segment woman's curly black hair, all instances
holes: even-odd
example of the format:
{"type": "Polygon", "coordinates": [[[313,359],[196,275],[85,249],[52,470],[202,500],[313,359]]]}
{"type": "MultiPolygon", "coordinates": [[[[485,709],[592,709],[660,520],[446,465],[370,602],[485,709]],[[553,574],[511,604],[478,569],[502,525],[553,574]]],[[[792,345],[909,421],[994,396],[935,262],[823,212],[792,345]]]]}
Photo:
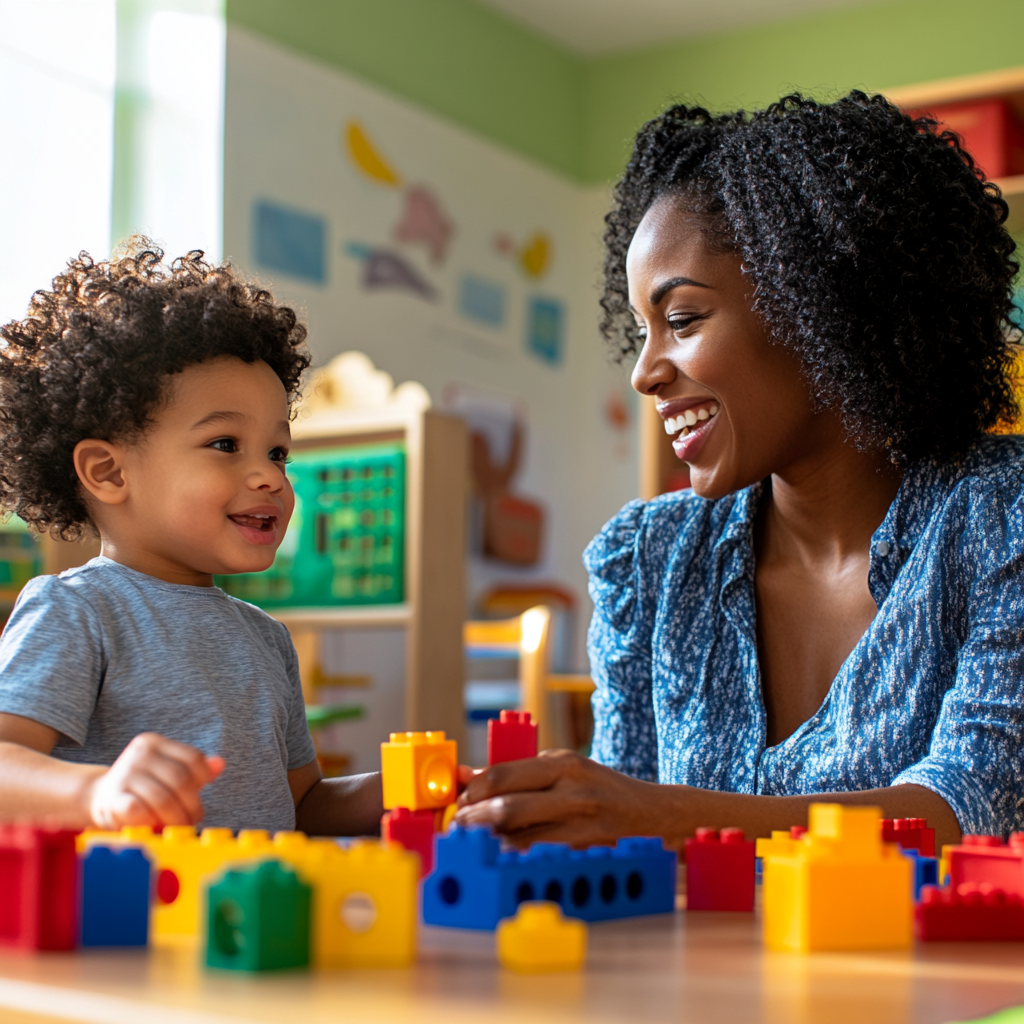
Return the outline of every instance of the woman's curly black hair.
{"type": "Polygon", "coordinates": [[[242,279],[229,265],[212,266],[197,249],[165,266],[162,251],[147,239],[136,237],[110,262],[96,262],[84,251],[52,283],[52,291],[36,291],[25,319],[0,326],[0,510],[15,513],[36,530],[71,540],[80,538],[92,525],[73,465],[73,449],[81,439],[131,440],[142,436],[167,392],[168,378],[190,366],[220,356],[234,356],[248,363],[263,359],[283,382],[290,403],[296,398],[302,374],[309,364],[305,329],[292,309],[276,304],[271,293],[242,279]]]}
{"type": "Polygon", "coordinates": [[[850,437],[864,450],[885,450],[897,465],[927,457],[954,461],[986,430],[1013,422],[1017,415],[1011,372],[1016,347],[1011,343],[1015,243],[1003,226],[1009,207],[953,135],[928,118],[912,118],[886,99],[856,91],[830,104],[791,94],[762,111],[713,115],[701,107],[676,105],[641,128],[606,222],[602,332],[622,356],[637,351],[637,334],[628,307],[625,256],[633,235],[646,210],[661,196],[675,195],[694,213],[705,214],[711,247],[737,253],[754,285],[754,308],[771,336],[800,355],[817,407],[838,409],[850,437]]]}

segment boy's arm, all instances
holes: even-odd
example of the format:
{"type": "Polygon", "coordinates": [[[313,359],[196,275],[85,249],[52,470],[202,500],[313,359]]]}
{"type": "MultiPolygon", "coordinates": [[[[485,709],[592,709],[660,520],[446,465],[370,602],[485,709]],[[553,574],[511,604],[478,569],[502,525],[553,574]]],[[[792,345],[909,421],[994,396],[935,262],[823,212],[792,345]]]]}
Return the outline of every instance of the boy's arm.
{"type": "Polygon", "coordinates": [[[383,811],[381,778],[379,773],[323,779],[316,759],[287,773],[296,808],[296,828],[310,835],[336,835],[345,836],[378,835],[383,811]]]}
{"type": "Polygon", "coordinates": [[[97,827],[111,829],[138,824],[155,826],[199,823],[204,815],[198,792],[224,769],[220,758],[205,758],[200,751],[153,733],[136,735],[112,766],[76,764],[48,756],[58,738],[57,731],[31,719],[8,713],[0,713],[0,821],[30,820],[75,828],[97,827]]]}

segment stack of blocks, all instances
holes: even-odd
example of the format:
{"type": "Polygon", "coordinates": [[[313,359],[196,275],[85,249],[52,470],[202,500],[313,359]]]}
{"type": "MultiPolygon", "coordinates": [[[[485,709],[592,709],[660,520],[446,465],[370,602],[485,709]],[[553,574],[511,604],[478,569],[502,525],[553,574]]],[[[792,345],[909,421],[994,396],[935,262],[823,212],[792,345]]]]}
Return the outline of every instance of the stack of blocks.
{"type": "Polygon", "coordinates": [[[747,841],[742,830],[733,828],[722,829],[698,828],[694,839],[685,842],[687,911],[725,911],[752,912],[754,908],[755,874],[755,844],[753,840],[747,841]]]}
{"type": "Polygon", "coordinates": [[[788,832],[774,832],[771,839],[757,840],[757,854],[763,859],[763,920],[765,945],[772,950],[802,952],[824,950],[895,949],[909,947],[912,937],[912,885],[913,865],[897,846],[882,843],[879,808],[814,803],[809,810],[809,831],[794,840],[788,832]]]}
{"type": "Polygon", "coordinates": [[[498,840],[485,828],[464,829],[457,826],[436,841],[436,869],[422,883],[422,915],[426,924],[469,929],[494,930],[500,920],[513,916],[520,903],[542,899],[559,905],[565,914],[589,922],[673,912],[675,903],[676,854],[665,850],[660,839],[636,838],[621,839],[615,847],[593,847],[579,852],[564,844],[538,843],[525,852],[502,852],[498,840]]]}
{"type": "Polygon", "coordinates": [[[925,886],[915,913],[918,938],[924,941],[1024,941],[1024,834],[1014,833],[1005,845],[997,836],[964,836],[962,844],[943,848],[943,862],[948,865],[948,888],[925,886]]]}

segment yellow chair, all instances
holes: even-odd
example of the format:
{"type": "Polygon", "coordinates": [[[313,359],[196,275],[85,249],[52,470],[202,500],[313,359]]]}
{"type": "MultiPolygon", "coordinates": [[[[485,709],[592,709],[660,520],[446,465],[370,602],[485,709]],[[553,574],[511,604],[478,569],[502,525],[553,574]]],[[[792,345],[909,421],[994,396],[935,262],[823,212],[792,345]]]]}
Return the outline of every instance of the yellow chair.
{"type": "Polygon", "coordinates": [[[501,620],[466,622],[464,626],[464,646],[468,656],[504,655],[519,660],[520,710],[530,712],[538,726],[538,750],[567,745],[564,733],[553,720],[550,697],[551,693],[591,694],[595,685],[589,675],[549,673],[550,650],[551,612],[546,606],[538,605],[513,618],[501,620]]]}

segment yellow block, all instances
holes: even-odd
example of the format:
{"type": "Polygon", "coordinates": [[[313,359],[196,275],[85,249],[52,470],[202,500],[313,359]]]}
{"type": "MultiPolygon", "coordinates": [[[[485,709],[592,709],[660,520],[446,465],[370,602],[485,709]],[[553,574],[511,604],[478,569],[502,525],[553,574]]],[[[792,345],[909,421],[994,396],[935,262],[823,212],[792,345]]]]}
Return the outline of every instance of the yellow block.
{"type": "Polygon", "coordinates": [[[808,833],[793,841],[784,833],[773,833],[771,840],[759,840],[757,853],[763,858],[763,911],[765,947],[774,950],[802,952],[821,950],[871,950],[909,947],[912,937],[912,862],[901,853],[898,846],[881,842],[881,810],[876,808],[817,803],[810,808],[808,833]]]}
{"type": "Polygon", "coordinates": [[[585,961],[587,942],[587,929],[583,922],[573,919],[565,919],[557,903],[542,901],[528,901],[519,904],[516,916],[499,922],[496,935],[497,956],[502,966],[521,973],[532,973],[579,970],[585,961]]]}
{"type": "Polygon", "coordinates": [[[457,743],[453,740],[447,740],[443,731],[423,732],[390,733],[390,742],[381,744],[383,799],[385,809],[404,807],[411,810],[434,809],[447,806],[455,801],[457,794],[456,776],[457,762],[457,743]]]}
{"type": "Polygon", "coordinates": [[[414,961],[416,953],[419,858],[397,844],[374,841],[355,841],[345,850],[333,842],[321,843],[312,841],[300,873],[313,887],[312,959],[318,967],[406,967],[414,961]]]}

